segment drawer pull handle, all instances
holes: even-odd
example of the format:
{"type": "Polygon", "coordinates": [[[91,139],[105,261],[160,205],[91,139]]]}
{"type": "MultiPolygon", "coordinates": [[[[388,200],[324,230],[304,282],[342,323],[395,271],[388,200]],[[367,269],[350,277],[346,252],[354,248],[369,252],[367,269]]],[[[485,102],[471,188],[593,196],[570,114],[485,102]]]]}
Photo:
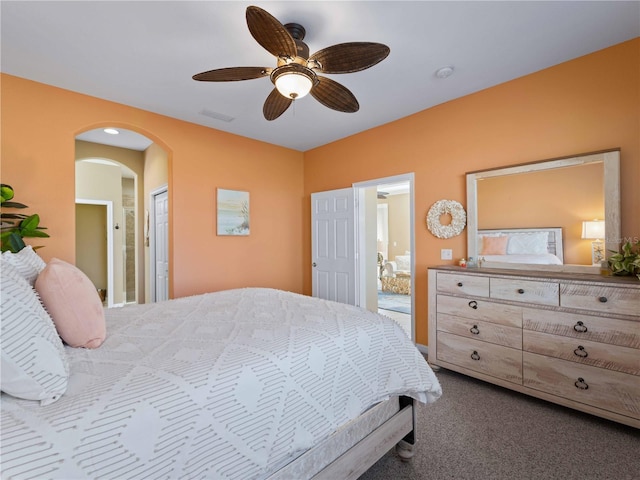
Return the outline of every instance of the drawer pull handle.
{"type": "Polygon", "coordinates": [[[474,360],[480,360],[480,357],[477,351],[474,350],[472,354],[471,353],[471,358],[474,360]]]}
{"type": "Polygon", "coordinates": [[[582,377],[579,377],[577,381],[573,384],[577,387],[576,388],[583,390],[587,390],[589,387],[582,377]]]}
{"type": "Polygon", "coordinates": [[[463,285],[463,283],[462,282],[458,282],[457,285],[458,287],[462,287],[463,285]]]}
{"type": "Polygon", "coordinates": [[[524,289],[519,289],[516,291],[520,294],[524,294],[525,293],[524,289]]]}
{"type": "Polygon", "coordinates": [[[578,321],[574,326],[573,329],[577,332],[584,333],[588,331],[587,327],[586,327],[582,321],[578,321]]]}
{"type": "Polygon", "coordinates": [[[473,325],[473,326],[470,330],[471,333],[475,335],[477,335],[479,334],[479,330],[477,326],[478,325],[473,325]]]}
{"type": "Polygon", "coordinates": [[[574,354],[579,357],[583,358],[587,358],[588,357],[588,353],[583,346],[578,346],[578,348],[574,350],[574,354]]]}
{"type": "Polygon", "coordinates": [[[606,303],[608,301],[607,297],[602,296],[598,298],[599,302],[604,303],[606,303]]]}
{"type": "Polygon", "coordinates": [[[473,309],[477,309],[478,307],[478,305],[476,301],[471,301],[467,304],[473,309]]]}

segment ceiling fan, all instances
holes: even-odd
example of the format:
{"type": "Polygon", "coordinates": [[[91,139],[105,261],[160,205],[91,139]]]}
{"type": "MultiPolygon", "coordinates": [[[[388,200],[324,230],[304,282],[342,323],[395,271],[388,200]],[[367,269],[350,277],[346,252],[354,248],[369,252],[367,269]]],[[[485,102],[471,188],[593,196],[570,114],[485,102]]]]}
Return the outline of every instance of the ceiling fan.
{"type": "Polygon", "coordinates": [[[303,41],[306,32],[302,26],[296,23],[281,24],[275,17],[259,7],[249,6],[246,12],[246,19],[250,33],[259,44],[277,58],[277,67],[231,67],[211,70],[194,75],[193,80],[218,82],[247,80],[269,76],[275,87],[267,98],[263,106],[264,117],[270,121],[276,119],[285,112],[294,100],[301,98],[309,93],[322,104],[329,108],[343,112],[352,113],[359,110],[359,104],[354,95],[343,85],[319,74],[336,74],[357,72],[372,67],[387,57],[391,51],[388,46],[379,43],[365,42],[354,42],[332,45],[309,56],[309,48],[303,41]]]}

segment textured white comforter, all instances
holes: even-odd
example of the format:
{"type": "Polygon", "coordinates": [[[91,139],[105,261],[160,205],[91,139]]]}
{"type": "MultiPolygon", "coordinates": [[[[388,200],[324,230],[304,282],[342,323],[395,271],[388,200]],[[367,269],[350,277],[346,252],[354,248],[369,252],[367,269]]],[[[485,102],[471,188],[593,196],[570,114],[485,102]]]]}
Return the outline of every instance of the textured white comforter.
{"type": "Polygon", "coordinates": [[[42,408],[37,402],[17,400],[2,393],[2,478],[179,478],[252,479],[265,477],[374,404],[396,394],[406,394],[428,404],[442,395],[439,383],[425,361],[399,325],[385,317],[355,307],[271,289],[247,288],[207,294],[154,304],[131,306],[107,311],[107,341],[97,350],[67,348],[71,374],[68,390],[58,402],[42,408]]]}

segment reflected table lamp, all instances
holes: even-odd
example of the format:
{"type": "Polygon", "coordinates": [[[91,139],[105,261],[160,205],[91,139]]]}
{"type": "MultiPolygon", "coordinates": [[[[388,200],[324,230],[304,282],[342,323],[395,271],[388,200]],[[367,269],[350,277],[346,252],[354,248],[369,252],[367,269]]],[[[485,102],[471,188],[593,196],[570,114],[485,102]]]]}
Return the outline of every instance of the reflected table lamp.
{"type": "Polygon", "coordinates": [[[604,251],[604,245],[602,240],[605,235],[605,222],[602,220],[595,220],[591,221],[584,221],[582,228],[582,239],[592,239],[592,265],[600,265],[605,258],[604,251]]]}

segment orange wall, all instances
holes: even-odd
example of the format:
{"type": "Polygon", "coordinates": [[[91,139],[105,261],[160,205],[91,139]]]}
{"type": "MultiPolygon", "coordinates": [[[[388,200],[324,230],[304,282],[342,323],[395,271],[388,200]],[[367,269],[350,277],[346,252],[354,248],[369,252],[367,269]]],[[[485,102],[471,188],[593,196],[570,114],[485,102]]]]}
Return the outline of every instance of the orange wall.
{"type": "MultiPolygon", "coordinates": [[[[430,206],[439,199],[452,199],[466,205],[465,172],[621,147],[621,212],[623,237],[640,237],[640,201],[638,183],[640,175],[640,38],[630,41],[432,108],[388,124],[305,153],[305,226],[310,224],[309,198],[312,192],[342,188],[357,182],[415,171],[416,277],[416,341],[427,345],[427,267],[445,263],[439,259],[441,248],[451,248],[456,259],[466,255],[466,232],[451,239],[438,239],[429,233],[424,220],[430,206]]],[[[309,293],[311,284],[309,228],[305,228],[304,243],[304,291],[309,293]]],[[[359,114],[366,115],[366,105],[359,114]]]]}
{"type": "Polygon", "coordinates": [[[169,153],[170,252],[173,271],[171,289],[173,298],[208,291],[245,286],[264,286],[302,292],[302,268],[303,154],[298,152],[199,126],[152,113],[3,74],[1,78],[2,109],[1,114],[1,134],[2,182],[10,184],[16,189],[16,200],[29,204],[30,212],[39,213],[51,237],[40,242],[46,247],[39,251],[45,260],[55,256],[71,262],[75,262],[75,243],[74,138],[79,132],[107,125],[130,129],[148,136],[169,153]],[[217,237],[215,226],[215,192],[217,187],[249,191],[251,196],[251,235],[247,237],[217,237]]]}
{"type": "MultiPolygon", "coordinates": [[[[171,217],[170,248],[173,269],[172,295],[176,297],[225,288],[260,285],[310,293],[310,193],[345,187],[357,182],[415,171],[416,231],[416,326],[418,343],[427,344],[427,267],[443,263],[439,258],[440,248],[453,248],[455,259],[466,255],[466,235],[440,240],[429,234],[424,221],[429,207],[439,199],[454,199],[466,205],[465,172],[621,147],[622,234],[626,237],[640,236],[640,201],[637,184],[640,177],[640,38],[447,103],[311,151],[301,153],[110,102],[9,76],[1,75],[1,130],[2,181],[14,185],[18,198],[40,214],[52,237],[42,241],[45,261],[53,256],[75,261],[74,174],[74,136],[81,131],[107,125],[132,129],[151,138],[169,153],[171,217]],[[215,236],[215,187],[251,191],[251,236],[239,238],[215,236]]],[[[365,106],[355,115],[367,115],[365,106]]]]}

